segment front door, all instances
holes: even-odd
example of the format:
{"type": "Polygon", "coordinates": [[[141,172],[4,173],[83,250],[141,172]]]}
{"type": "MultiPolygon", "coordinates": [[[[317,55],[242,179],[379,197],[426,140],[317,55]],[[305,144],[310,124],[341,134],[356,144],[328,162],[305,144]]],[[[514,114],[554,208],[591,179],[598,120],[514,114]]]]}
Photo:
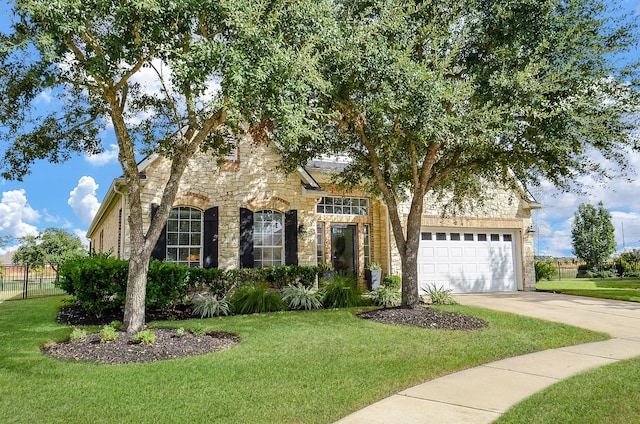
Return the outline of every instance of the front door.
{"type": "Polygon", "coordinates": [[[337,274],[357,276],[357,225],[335,224],[331,224],[331,231],[332,265],[337,274]]]}

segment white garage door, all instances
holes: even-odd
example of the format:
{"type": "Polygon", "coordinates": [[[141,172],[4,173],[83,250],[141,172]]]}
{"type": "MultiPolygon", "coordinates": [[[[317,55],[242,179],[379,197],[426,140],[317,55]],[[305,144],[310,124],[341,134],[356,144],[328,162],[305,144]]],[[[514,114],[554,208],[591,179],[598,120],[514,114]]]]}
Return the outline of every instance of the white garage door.
{"type": "Polygon", "coordinates": [[[449,289],[456,293],[505,291],[517,291],[517,284],[515,268],[515,240],[514,233],[502,230],[447,231],[432,229],[422,229],[418,261],[418,275],[420,289],[429,285],[449,289]]]}

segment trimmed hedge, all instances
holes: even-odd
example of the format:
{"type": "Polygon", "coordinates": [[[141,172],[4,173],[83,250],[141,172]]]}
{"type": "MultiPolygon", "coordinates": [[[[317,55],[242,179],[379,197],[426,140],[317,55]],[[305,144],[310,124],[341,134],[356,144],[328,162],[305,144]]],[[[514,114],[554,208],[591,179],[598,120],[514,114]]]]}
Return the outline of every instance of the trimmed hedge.
{"type": "MultiPolygon", "coordinates": [[[[221,298],[227,297],[241,287],[258,284],[277,289],[290,285],[300,284],[306,287],[313,286],[319,268],[312,266],[288,266],[253,269],[226,270],[216,269],[191,268],[169,262],[153,260],[150,263],[147,283],[146,308],[152,310],[169,310],[176,305],[188,303],[188,294],[195,292],[208,292],[221,298]]],[[[110,258],[106,255],[99,254],[70,260],[60,265],[58,287],[75,297],[78,304],[99,316],[108,311],[123,311],[125,299],[129,263],[125,260],[110,258]]]]}

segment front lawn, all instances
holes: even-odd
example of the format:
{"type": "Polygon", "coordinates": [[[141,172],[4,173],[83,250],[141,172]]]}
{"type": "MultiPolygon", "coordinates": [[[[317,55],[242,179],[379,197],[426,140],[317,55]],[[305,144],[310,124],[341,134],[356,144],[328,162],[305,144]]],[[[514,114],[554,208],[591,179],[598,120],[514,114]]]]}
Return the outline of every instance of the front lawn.
{"type": "Polygon", "coordinates": [[[640,279],[636,278],[590,279],[582,278],[578,279],[547,281],[539,281],[536,285],[536,289],[544,291],[551,291],[571,295],[576,295],[609,299],[640,302],[640,279]]]}
{"type": "Polygon", "coordinates": [[[61,297],[0,303],[0,408],[2,422],[91,423],[223,422],[228,423],[330,423],[373,402],[412,385],[466,368],[508,357],[545,349],[606,339],[605,335],[554,323],[477,308],[450,306],[442,309],[473,315],[489,322],[488,328],[471,331],[447,331],[385,325],[357,318],[355,308],[310,312],[289,312],[174,322],[155,322],[152,326],[182,327],[193,330],[214,329],[238,334],[242,341],[232,349],[201,356],[142,364],[108,365],[57,360],[41,354],[40,346],[66,339],[73,329],[53,322],[62,301],[61,297]]]}
{"type": "Polygon", "coordinates": [[[626,424],[639,422],[640,412],[640,358],[634,358],[588,371],[553,385],[527,399],[505,413],[495,424],[545,424],[549,423],[582,424],[626,424]]]}

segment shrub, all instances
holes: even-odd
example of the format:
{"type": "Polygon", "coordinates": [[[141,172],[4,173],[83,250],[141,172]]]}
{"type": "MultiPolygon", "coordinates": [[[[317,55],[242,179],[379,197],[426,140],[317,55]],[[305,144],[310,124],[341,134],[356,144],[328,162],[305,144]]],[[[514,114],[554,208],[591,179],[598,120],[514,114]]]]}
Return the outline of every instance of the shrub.
{"type": "Polygon", "coordinates": [[[100,333],[100,343],[105,343],[116,340],[118,336],[118,332],[112,327],[108,325],[103,327],[102,331],[100,333]]]}
{"type": "Polygon", "coordinates": [[[401,305],[401,294],[399,290],[395,288],[392,283],[392,285],[382,285],[376,289],[368,293],[368,295],[372,301],[373,304],[385,308],[395,307],[401,305]]]}
{"type": "Polygon", "coordinates": [[[262,284],[250,284],[240,288],[233,294],[229,301],[232,305],[232,309],[235,313],[242,314],[273,312],[286,310],[286,307],[279,293],[266,287],[262,284]]]}
{"type": "Polygon", "coordinates": [[[537,282],[543,279],[550,280],[557,274],[557,269],[551,262],[545,261],[538,261],[534,262],[535,272],[536,283],[537,282]]]}
{"type": "Polygon", "coordinates": [[[179,327],[181,328],[176,329],[176,336],[180,338],[185,336],[185,329],[183,327],[179,327]]]}
{"type": "Polygon", "coordinates": [[[363,303],[362,294],[358,288],[356,282],[352,277],[340,276],[334,276],[333,279],[324,283],[320,290],[322,295],[322,304],[327,308],[337,308],[361,306],[363,303]]]}
{"type": "Polygon", "coordinates": [[[137,344],[146,344],[150,345],[155,343],[156,339],[156,335],[150,330],[143,330],[139,332],[132,336],[131,341],[132,343],[137,344]]]}
{"type": "Polygon", "coordinates": [[[292,285],[290,284],[283,288],[281,292],[283,301],[288,304],[289,309],[295,310],[299,310],[303,309],[308,310],[318,309],[322,308],[321,295],[317,290],[301,285],[292,285]]]}
{"type": "Polygon", "coordinates": [[[193,314],[200,315],[201,318],[210,317],[214,317],[224,315],[229,315],[232,310],[228,301],[222,297],[220,297],[216,294],[208,293],[199,293],[191,301],[193,314]]]}
{"type": "Polygon", "coordinates": [[[392,289],[398,291],[400,291],[402,284],[402,280],[400,276],[394,275],[388,275],[383,278],[381,285],[392,289]]]}
{"type": "Polygon", "coordinates": [[[617,276],[613,271],[605,270],[599,271],[589,270],[584,273],[584,277],[587,278],[591,279],[598,278],[604,279],[605,278],[613,278],[617,276]]]}
{"type": "Polygon", "coordinates": [[[112,321],[109,325],[117,331],[121,331],[123,328],[123,323],[120,321],[114,320],[116,321],[112,321]]]}
{"type": "Polygon", "coordinates": [[[206,291],[221,298],[227,294],[231,287],[230,281],[227,277],[227,271],[215,268],[188,268],[188,272],[186,278],[186,282],[189,289],[195,291],[202,292],[206,291]]]}
{"type": "Polygon", "coordinates": [[[108,311],[122,311],[124,306],[128,268],[128,262],[111,258],[103,254],[87,256],[67,261],[60,265],[59,270],[60,279],[57,285],[75,298],[78,304],[87,310],[99,316],[108,311]]]}
{"type": "Polygon", "coordinates": [[[85,329],[74,327],[69,337],[69,341],[73,341],[80,340],[85,338],[87,334],[85,329]]]}
{"type": "Polygon", "coordinates": [[[167,310],[176,305],[183,302],[186,298],[188,290],[188,283],[187,276],[189,272],[189,268],[183,265],[171,262],[150,260],[147,282],[145,304],[147,309],[167,310]]]}
{"type": "Polygon", "coordinates": [[[453,305],[457,303],[453,297],[451,289],[445,289],[444,286],[438,286],[429,284],[424,290],[430,299],[432,304],[443,305],[453,305]]]}

